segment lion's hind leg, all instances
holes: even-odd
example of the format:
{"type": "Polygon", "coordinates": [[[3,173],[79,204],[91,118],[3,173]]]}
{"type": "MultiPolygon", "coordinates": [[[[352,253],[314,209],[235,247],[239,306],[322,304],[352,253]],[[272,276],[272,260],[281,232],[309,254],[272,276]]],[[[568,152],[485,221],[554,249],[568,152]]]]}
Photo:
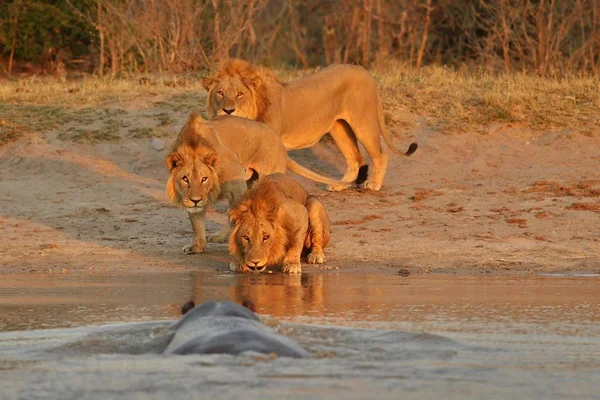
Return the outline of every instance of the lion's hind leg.
{"type": "Polygon", "coordinates": [[[358,140],[363,146],[372,160],[373,165],[371,177],[365,182],[361,186],[366,189],[377,191],[381,189],[384,179],[386,173],[388,158],[382,147],[381,138],[382,134],[381,129],[377,120],[371,120],[367,118],[349,122],[358,140]]]}
{"type": "MultiPolygon", "coordinates": [[[[341,181],[351,183],[355,182],[359,184],[363,182],[358,181],[359,177],[364,181],[366,177],[362,178],[366,173],[366,169],[363,164],[364,160],[359,148],[358,148],[356,136],[350,126],[344,120],[338,120],[333,125],[330,131],[330,134],[336,146],[346,161],[347,167],[341,181]]],[[[327,190],[334,191],[342,190],[341,186],[329,185],[327,190]]]]}
{"type": "Polygon", "coordinates": [[[330,238],[330,223],[326,212],[321,202],[315,196],[309,196],[305,204],[308,214],[309,225],[304,245],[305,249],[310,249],[310,252],[307,257],[307,262],[311,264],[320,264],[325,262],[326,260],[323,250],[329,242],[330,238]]]}

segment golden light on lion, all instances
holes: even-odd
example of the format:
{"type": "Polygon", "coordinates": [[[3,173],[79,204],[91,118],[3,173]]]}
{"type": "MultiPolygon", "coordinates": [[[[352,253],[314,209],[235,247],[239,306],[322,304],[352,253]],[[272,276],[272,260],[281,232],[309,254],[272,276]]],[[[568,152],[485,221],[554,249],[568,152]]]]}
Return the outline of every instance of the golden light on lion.
{"type": "MultiPolygon", "coordinates": [[[[182,129],[170,153],[166,158],[166,164],[171,174],[166,186],[166,194],[172,203],[188,212],[194,232],[194,239],[192,243],[183,247],[184,252],[190,254],[203,252],[206,246],[205,217],[207,208],[211,206],[220,198],[227,199],[232,207],[247,189],[247,181],[256,174],[259,178],[274,173],[285,173],[287,168],[303,176],[318,182],[336,185],[345,184],[319,175],[299,165],[288,157],[286,150],[277,134],[265,124],[239,117],[221,117],[208,121],[193,113],[182,129]]],[[[229,239],[230,226],[226,223],[221,230],[207,238],[209,242],[224,243],[229,239]]]]}
{"type": "MultiPolygon", "coordinates": [[[[266,123],[277,132],[288,150],[313,147],[328,131],[345,159],[347,166],[342,182],[361,184],[363,188],[379,191],[382,186],[387,166],[387,156],[381,147],[381,136],[396,155],[408,156],[415,152],[418,146],[413,142],[404,154],[395,148],[385,126],[381,101],[374,79],[368,71],[361,67],[352,65],[333,65],[311,75],[291,82],[282,82],[266,68],[258,67],[239,59],[224,60],[215,76],[202,78],[203,87],[208,91],[207,110],[211,118],[221,115],[235,115],[266,123]],[[367,168],[358,146],[359,141],[372,159],[373,171],[370,178],[365,181],[367,168]]],[[[330,185],[329,190],[340,190],[349,187],[330,185]]]]}
{"type": "Polygon", "coordinates": [[[325,263],[323,249],[330,241],[330,223],[325,209],[317,198],[308,194],[305,189],[292,178],[281,174],[274,174],[263,178],[249,190],[235,207],[229,210],[229,215],[233,228],[229,243],[230,254],[236,259],[230,265],[230,269],[237,271],[262,271],[269,267],[280,267],[283,273],[301,273],[301,257],[304,252],[309,264],[325,263]]]}

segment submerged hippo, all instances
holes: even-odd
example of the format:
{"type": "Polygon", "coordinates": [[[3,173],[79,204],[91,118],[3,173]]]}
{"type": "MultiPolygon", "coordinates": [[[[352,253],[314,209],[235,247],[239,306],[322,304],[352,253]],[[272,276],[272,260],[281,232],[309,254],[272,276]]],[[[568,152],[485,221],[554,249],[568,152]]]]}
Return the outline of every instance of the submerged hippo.
{"type": "Polygon", "coordinates": [[[307,351],[294,341],[277,333],[262,323],[254,312],[248,309],[229,301],[209,301],[186,312],[179,321],[170,328],[173,332],[170,341],[162,353],[167,354],[226,354],[237,355],[246,351],[253,351],[265,354],[275,353],[279,356],[301,358],[310,357],[307,351]]]}

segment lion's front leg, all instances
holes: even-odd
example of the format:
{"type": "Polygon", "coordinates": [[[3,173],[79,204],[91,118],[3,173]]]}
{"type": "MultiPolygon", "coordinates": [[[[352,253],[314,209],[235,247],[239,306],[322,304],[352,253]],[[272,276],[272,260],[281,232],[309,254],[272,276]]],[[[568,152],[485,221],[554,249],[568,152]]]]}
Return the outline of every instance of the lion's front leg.
{"type": "Polygon", "coordinates": [[[321,202],[315,196],[309,196],[306,203],[308,214],[309,227],[304,246],[310,249],[311,253],[307,257],[307,262],[310,264],[321,264],[325,262],[326,258],[324,254],[323,249],[328,243],[330,239],[330,223],[326,212],[321,202]]]}
{"type": "MultiPolygon", "coordinates": [[[[229,208],[234,207],[237,202],[243,195],[247,188],[246,180],[237,180],[237,179],[225,183],[222,189],[222,193],[227,199],[229,203],[229,208]]],[[[208,241],[212,243],[226,243],[229,239],[232,229],[231,225],[229,222],[224,225],[215,233],[208,236],[208,241]]]]}
{"type": "Polygon", "coordinates": [[[289,232],[289,247],[284,257],[282,268],[282,272],[291,274],[296,273],[301,273],[302,269],[301,264],[301,256],[308,228],[308,214],[306,208],[300,204],[295,204],[289,211],[294,221],[296,222],[293,227],[293,230],[289,232]]]}
{"type": "Polygon", "coordinates": [[[188,213],[192,226],[194,234],[194,238],[192,243],[184,246],[182,249],[183,252],[187,254],[194,254],[201,253],[205,250],[206,242],[205,222],[206,208],[201,211],[192,213],[188,213]]]}

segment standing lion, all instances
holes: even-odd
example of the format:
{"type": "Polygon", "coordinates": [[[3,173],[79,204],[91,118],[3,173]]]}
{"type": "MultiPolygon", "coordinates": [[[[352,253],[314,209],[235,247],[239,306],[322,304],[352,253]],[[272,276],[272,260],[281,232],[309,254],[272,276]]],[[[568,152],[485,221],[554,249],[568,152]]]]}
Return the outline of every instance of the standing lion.
{"type": "MultiPolygon", "coordinates": [[[[218,73],[212,77],[204,77],[201,82],[208,93],[207,107],[208,115],[212,118],[218,115],[236,115],[268,124],[279,134],[287,150],[313,147],[328,131],[345,159],[348,166],[341,181],[362,183],[363,188],[377,191],[381,189],[386,171],[387,157],[381,146],[381,135],[394,154],[409,156],[417,149],[417,143],[412,143],[405,154],[395,148],[385,127],[382,106],[375,82],[371,74],[362,67],[350,65],[333,65],[307,77],[290,82],[282,83],[269,71],[239,59],[231,59],[223,62],[218,73]],[[356,142],[361,143],[373,161],[373,176],[365,182],[366,166],[356,142]]],[[[344,189],[344,186],[330,186],[330,190],[344,189]]]]}

